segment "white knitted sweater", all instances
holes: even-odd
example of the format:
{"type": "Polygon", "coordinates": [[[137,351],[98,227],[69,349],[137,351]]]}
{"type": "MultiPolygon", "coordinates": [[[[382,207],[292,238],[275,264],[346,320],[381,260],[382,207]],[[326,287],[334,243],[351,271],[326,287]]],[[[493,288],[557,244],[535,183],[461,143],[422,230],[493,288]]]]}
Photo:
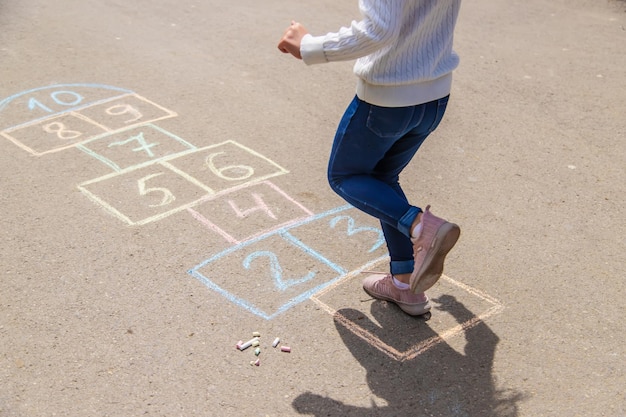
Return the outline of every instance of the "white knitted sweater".
{"type": "Polygon", "coordinates": [[[338,32],[320,36],[305,35],[301,44],[301,54],[304,62],[308,65],[336,61],[357,59],[353,71],[358,76],[357,94],[360,99],[371,104],[387,107],[399,107],[421,104],[444,97],[450,93],[453,70],[458,66],[459,58],[453,50],[453,32],[462,0],[358,0],[363,19],[359,22],[353,21],[350,27],[342,27],[338,32]]]}

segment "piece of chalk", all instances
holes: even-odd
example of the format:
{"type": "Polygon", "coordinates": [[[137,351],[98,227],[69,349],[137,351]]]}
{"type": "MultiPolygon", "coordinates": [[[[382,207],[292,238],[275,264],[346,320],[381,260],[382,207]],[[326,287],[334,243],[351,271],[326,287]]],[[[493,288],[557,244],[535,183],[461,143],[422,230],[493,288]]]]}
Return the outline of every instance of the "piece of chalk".
{"type": "Polygon", "coordinates": [[[251,345],[255,347],[259,346],[260,344],[260,343],[258,339],[254,339],[254,340],[251,345]]]}
{"type": "Polygon", "coordinates": [[[258,347],[258,343],[259,343],[257,338],[254,338],[240,345],[239,346],[239,350],[243,351],[251,346],[253,346],[256,341],[258,347]]]}
{"type": "Polygon", "coordinates": [[[261,352],[261,349],[258,347],[257,347],[254,352],[256,356],[259,356],[261,352]]]}
{"type": "Polygon", "coordinates": [[[260,366],[260,361],[258,358],[254,363],[255,366],[260,366]]]}
{"type": "Polygon", "coordinates": [[[242,344],[243,344],[243,340],[242,342],[241,340],[237,342],[236,347],[238,349],[240,349],[242,344]]]}
{"type": "Polygon", "coordinates": [[[281,346],[280,350],[283,352],[287,352],[287,353],[291,352],[291,348],[287,346],[281,346]]]}
{"type": "Polygon", "coordinates": [[[272,347],[276,348],[280,341],[280,338],[278,337],[276,337],[272,344],[272,347]]]}
{"type": "Polygon", "coordinates": [[[252,335],[254,336],[252,337],[261,337],[261,336],[260,332],[255,331],[252,335]]]}

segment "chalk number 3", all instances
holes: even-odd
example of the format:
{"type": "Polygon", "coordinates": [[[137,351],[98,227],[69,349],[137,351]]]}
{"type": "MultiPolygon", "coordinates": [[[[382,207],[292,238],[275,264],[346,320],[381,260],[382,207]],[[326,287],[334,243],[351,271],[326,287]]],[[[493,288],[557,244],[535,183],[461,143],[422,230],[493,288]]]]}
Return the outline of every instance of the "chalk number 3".
{"type": "Polygon", "coordinates": [[[340,222],[345,221],[347,222],[347,235],[352,236],[359,233],[366,232],[372,232],[378,236],[377,240],[368,252],[371,253],[373,252],[384,244],[384,236],[381,230],[377,229],[373,227],[356,227],[355,221],[352,217],[348,216],[337,216],[331,220],[330,224],[331,228],[335,228],[340,222]]]}

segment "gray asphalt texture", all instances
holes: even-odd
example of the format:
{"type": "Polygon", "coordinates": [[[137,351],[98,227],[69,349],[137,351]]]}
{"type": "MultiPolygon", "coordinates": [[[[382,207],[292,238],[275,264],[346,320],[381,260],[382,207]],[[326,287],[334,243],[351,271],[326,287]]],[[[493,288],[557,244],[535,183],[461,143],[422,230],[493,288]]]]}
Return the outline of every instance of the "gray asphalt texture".
{"type": "Polygon", "coordinates": [[[386,263],[375,221],[347,207],[326,185],[326,163],[336,126],[356,87],[351,62],[310,67],[277,51],[276,43],[293,18],[318,35],[359,19],[356,1],[167,1],[26,0],[0,3],[0,416],[474,416],[626,416],[625,256],[626,107],[626,6],[623,1],[595,0],[464,1],[455,41],[460,60],[446,117],[403,174],[401,181],[411,201],[461,225],[461,239],[446,261],[445,277],[429,293],[434,305],[430,321],[405,316],[395,305],[370,299],[360,288],[361,270],[385,270],[386,263]],[[260,355],[235,349],[236,342],[251,339],[254,331],[260,332],[260,355]]]}

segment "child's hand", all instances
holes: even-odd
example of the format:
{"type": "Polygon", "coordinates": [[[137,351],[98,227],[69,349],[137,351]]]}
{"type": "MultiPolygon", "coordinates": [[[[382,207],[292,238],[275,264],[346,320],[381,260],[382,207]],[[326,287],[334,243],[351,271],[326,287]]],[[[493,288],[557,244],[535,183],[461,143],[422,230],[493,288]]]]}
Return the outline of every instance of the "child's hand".
{"type": "Polygon", "coordinates": [[[293,20],[291,24],[286,30],[278,45],[278,49],[282,52],[291,54],[298,59],[302,59],[300,51],[301,40],[308,32],[301,24],[294,21],[293,20]]]}

